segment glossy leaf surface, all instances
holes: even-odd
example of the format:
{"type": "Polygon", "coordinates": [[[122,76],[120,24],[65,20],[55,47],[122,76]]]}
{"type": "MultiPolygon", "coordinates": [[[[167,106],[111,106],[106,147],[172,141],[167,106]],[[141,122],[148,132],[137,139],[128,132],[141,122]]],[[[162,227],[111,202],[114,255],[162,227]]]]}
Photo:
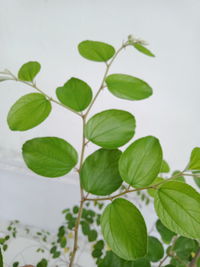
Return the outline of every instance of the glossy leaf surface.
{"type": "Polygon", "coordinates": [[[123,74],[110,74],[106,79],[106,83],[109,91],[114,95],[119,98],[130,100],[141,100],[147,98],[152,95],[152,89],[147,83],[140,79],[129,75],[123,74]]]}
{"type": "Polygon", "coordinates": [[[39,93],[31,93],[24,96],[23,96],[17,101],[15,103],[11,108],[8,114],[7,119],[8,124],[10,129],[14,131],[23,131],[28,130],[38,125],[42,122],[47,118],[51,111],[51,104],[49,100],[47,100],[45,96],[39,93]]]}
{"type": "Polygon", "coordinates": [[[76,150],[67,142],[61,138],[53,137],[43,137],[41,138],[35,138],[28,141],[23,145],[22,151],[24,160],[27,166],[34,172],[40,175],[47,177],[57,177],[62,176],[66,174],[76,165],[78,158],[76,150]]]}
{"type": "Polygon", "coordinates": [[[158,139],[152,136],[147,136],[137,140],[128,147],[123,153],[120,159],[119,164],[119,169],[122,179],[134,187],[138,188],[150,185],[154,181],[158,174],[160,170],[162,162],[162,150],[158,139]]]}
{"type": "Polygon", "coordinates": [[[76,111],[82,111],[87,108],[91,101],[92,97],[92,91],[89,85],[83,81],[79,79],[75,78],[72,78],[66,82],[63,87],[58,87],[56,90],[56,94],[61,103],[62,103],[67,106],[76,111]]]}
{"type": "Polygon", "coordinates": [[[115,191],[121,186],[122,182],[118,169],[118,164],[119,158],[121,154],[121,151],[116,149],[114,150],[99,149],[87,157],[82,167],[80,175],[81,179],[81,183],[83,187],[86,191],[95,195],[109,195],[115,191]]]}
{"type": "Polygon", "coordinates": [[[127,143],[133,136],[135,132],[135,119],[133,115],[126,111],[114,109],[106,110],[95,115],[87,122],[85,129],[85,134],[87,139],[100,146],[109,149],[113,149],[121,146],[127,143]]]}
{"type": "Polygon", "coordinates": [[[145,256],[147,252],[147,232],[145,222],[139,210],[130,202],[122,198],[118,198],[106,207],[101,217],[101,227],[104,238],[109,246],[115,254],[125,260],[129,261],[137,259],[145,256]]]}
{"type": "Polygon", "coordinates": [[[29,62],[28,62],[24,64],[23,64],[18,73],[18,78],[21,80],[25,81],[32,82],[35,77],[39,72],[41,68],[40,63],[39,63],[35,61],[31,61],[29,62]]]}

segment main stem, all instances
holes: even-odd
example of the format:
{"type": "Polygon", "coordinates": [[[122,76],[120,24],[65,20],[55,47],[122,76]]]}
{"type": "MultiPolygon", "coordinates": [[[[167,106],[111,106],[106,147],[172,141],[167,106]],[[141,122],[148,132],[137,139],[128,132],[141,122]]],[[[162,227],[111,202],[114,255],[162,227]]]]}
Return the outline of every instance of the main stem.
{"type": "MultiPolygon", "coordinates": [[[[109,63],[106,63],[106,68],[100,87],[97,92],[87,110],[85,114],[83,115],[81,115],[83,124],[83,128],[82,133],[83,131],[82,138],[82,146],[81,153],[80,162],[78,170],[79,176],[79,182],[80,180],[80,171],[83,163],[85,148],[87,143],[86,140],[84,133],[85,126],[87,117],[98,96],[104,87],[105,85],[105,80],[108,74],[110,67],[117,56],[120,52],[124,48],[128,45],[124,44],[116,51],[116,53],[115,54],[109,63]]],[[[74,241],[73,250],[71,254],[70,260],[69,267],[72,267],[75,259],[76,253],[78,249],[78,235],[79,227],[81,219],[83,209],[86,198],[84,195],[83,189],[80,182],[80,193],[81,197],[78,215],[76,221],[74,231],[74,241]]]]}

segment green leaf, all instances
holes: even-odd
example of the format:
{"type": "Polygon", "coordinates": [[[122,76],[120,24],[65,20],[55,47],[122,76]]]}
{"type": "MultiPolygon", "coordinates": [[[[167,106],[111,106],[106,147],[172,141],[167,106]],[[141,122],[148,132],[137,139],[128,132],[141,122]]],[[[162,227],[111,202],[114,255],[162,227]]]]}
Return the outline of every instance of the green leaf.
{"type": "Polygon", "coordinates": [[[42,137],[40,138],[35,138],[28,141],[23,145],[22,150],[24,160],[27,166],[34,172],[40,175],[47,177],[57,177],[62,176],[70,172],[73,167],[77,164],[78,156],[76,151],[69,143],[64,140],[60,138],[54,137],[42,137]]]}
{"type": "Polygon", "coordinates": [[[95,195],[109,195],[115,191],[121,186],[122,182],[118,169],[118,162],[122,151],[116,149],[114,150],[99,149],[86,158],[85,162],[84,162],[80,173],[81,183],[84,190],[95,195]]]}
{"type": "Polygon", "coordinates": [[[56,94],[61,103],[76,111],[82,111],[87,108],[90,103],[92,99],[92,91],[89,85],[83,81],[79,79],[75,78],[72,78],[66,82],[63,87],[58,87],[56,90],[56,94]]]}
{"type": "Polygon", "coordinates": [[[105,256],[98,266],[99,267],[149,267],[151,266],[149,260],[145,258],[142,258],[135,261],[127,261],[118,257],[118,256],[111,251],[107,251],[105,256]]]}
{"type": "Polygon", "coordinates": [[[163,258],[164,254],[164,249],[161,242],[156,238],[152,236],[149,236],[148,239],[148,255],[147,253],[148,259],[152,262],[157,262],[163,258]]]}
{"type": "Polygon", "coordinates": [[[178,234],[191,238],[200,238],[200,194],[195,191],[192,187],[184,183],[180,182],[173,181],[169,181],[164,184],[158,189],[154,199],[155,201],[155,209],[159,218],[166,227],[178,234]]]}
{"type": "Polygon", "coordinates": [[[0,267],[3,267],[3,257],[1,251],[1,247],[0,249],[0,267]]]}
{"type": "Polygon", "coordinates": [[[82,223],[81,221],[82,230],[83,234],[87,236],[89,235],[90,231],[90,226],[88,222],[83,221],[82,223]]]}
{"type": "Polygon", "coordinates": [[[160,173],[169,173],[170,172],[170,168],[168,163],[164,160],[163,159],[160,171],[160,173]]]}
{"type": "Polygon", "coordinates": [[[194,177],[194,180],[197,186],[200,188],[200,178],[196,177],[194,177]]]}
{"type": "Polygon", "coordinates": [[[48,265],[48,261],[47,260],[43,258],[44,259],[40,259],[42,260],[37,264],[37,267],[47,267],[48,265]]]}
{"type": "Polygon", "coordinates": [[[197,147],[193,149],[190,157],[189,168],[187,169],[192,170],[200,170],[200,147],[197,147]]]}
{"type": "Polygon", "coordinates": [[[156,224],[156,228],[159,233],[161,236],[163,242],[167,244],[170,244],[172,239],[176,234],[163,225],[161,221],[159,220],[157,220],[156,224]]]}
{"type": "Polygon", "coordinates": [[[137,259],[145,256],[147,252],[147,231],[146,227],[145,222],[139,210],[130,202],[122,198],[118,198],[106,207],[101,217],[101,227],[104,238],[113,252],[123,259],[128,261],[137,259]]]}
{"type": "Polygon", "coordinates": [[[96,230],[91,230],[90,232],[89,230],[88,237],[88,241],[91,242],[95,241],[96,240],[98,235],[96,230]]]}
{"type": "Polygon", "coordinates": [[[152,136],[148,136],[139,139],[134,142],[123,152],[121,157],[119,161],[119,169],[122,179],[134,187],[138,188],[150,185],[154,181],[158,174],[160,170],[162,162],[162,149],[158,139],[152,136]]]}
{"type": "Polygon", "coordinates": [[[140,52],[148,56],[155,57],[155,55],[148,49],[142,45],[138,43],[133,44],[133,46],[140,52]]]}
{"type": "MultiPolygon", "coordinates": [[[[14,262],[13,265],[13,267],[18,267],[19,266],[19,262],[14,262]]],[[[0,264],[0,266],[1,266],[1,265],[0,264]]]]}
{"type": "Polygon", "coordinates": [[[35,77],[39,72],[41,68],[41,67],[40,63],[33,61],[29,61],[31,62],[28,62],[24,64],[23,64],[18,73],[18,77],[19,79],[24,81],[28,81],[32,82],[35,77]]]}
{"type": "Polygon", "coordinates": [[[178,174],[182,173],[178,170],[177,170],[173,172],[172,175],[173,176],[178,176],[175,178],[173,178],[173,181],[185,182],[185,180],[184,176],[180,175],[180,177],[178,174]]]}
{"type": "Polygon", "coordinates": [[[82,56],[87,59],[90,60],[100,62],[105,62],[112,58],[115,53],[115,51],[114,47],[108,44],[101,42],[87,40],[82,42],[78,45],[78,50],[81,55],[82,56]]]}
{"type": "Polygon", "coordinates": [[[67,240],[65,236],[63,236],[59,241],[61,248],[65,248],[67,244],[67,240]]]}
{"type": "Polygon", "coordinates": [[[38,125],[42,122],[47,118],[51,111],[51,104],[49,100],[47,100],[45,96],[39,93],[31,93],[21,97],[11,108],[8,114],[7,119],[8,124],[10,129],[14,131],[23,131],[28,130],[38,125]]]}
{"type": "Polygon", "coordinates": [[[129,75],[121,74],[111,74],[105,80],[109,91],[114,95],[119,98],[129,100],[141,100],[150,97],[152,94],[152,88],[144,81],[138,78],[129,75]]]}
{"type": "Polygon", "coordinates": [[[113,149],[122,146],[128,142],[133,136],[135,132],[135,119],[133,115],[126,111],[114,109],[109,109],[111,110],[106,110],[95,115],[87,122],[85,129],[85,135],[87,139],[100,146],[109,149],[113,149]]]}
{"type": "MultiPolygon", "coordinates": [[[[151,185],[155,185],[160,183],[164,181],[164,179],[160,177],[157,177],[153,182],[151,185]]],[[[148,189],[147,191],[150,196],[153,197],[154,197],[156,193],[156,189],[152,188],[153,189],[148,189]]]]}
{"type": "Polygon", "coordinates": [[[195,240],[191,239],[181,236],[176,241],[173,248],[173,251],[175,251],[177,256],[181,259],[184,260],[190,261],[192,254],[192,253],[196,253],[199,247],[198,244],[199,243],[195,240]]]}

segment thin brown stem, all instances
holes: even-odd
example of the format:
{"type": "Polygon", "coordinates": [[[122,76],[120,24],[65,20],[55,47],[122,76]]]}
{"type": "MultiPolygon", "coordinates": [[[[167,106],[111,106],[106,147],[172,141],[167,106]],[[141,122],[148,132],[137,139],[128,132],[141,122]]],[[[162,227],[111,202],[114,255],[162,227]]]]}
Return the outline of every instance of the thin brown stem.
{"type": "Polygon", "coordinates": [[[169,256],[170,255],[166,255],[160,262],[158,266],[159,267],[161,267],[164,262],[166,261],[169,256]]]}
{"type": "Polygon", "coordinates": [[[190,176],[198,178],[200,178],[200,174],[197,174],[193,173],[195,174],[183,173],[184,176],[190,176]]]}
{"type": "Polygon", "coordinates": [[[7,71],[7,75],[9,75],[13,78],[10,79],[18,82],[20,82],[29,86],[33,88],[45,96],[48,100],[57,104],[63,107],[68,110],[69,110],[80,117],[81,117],[81,114],[70,108],[66,106],[60,102],[53,98],[49,96],[42,90],[36,86],[36,83],[24,81],[19,79],[12,73],[8,70],[7,71]]]}

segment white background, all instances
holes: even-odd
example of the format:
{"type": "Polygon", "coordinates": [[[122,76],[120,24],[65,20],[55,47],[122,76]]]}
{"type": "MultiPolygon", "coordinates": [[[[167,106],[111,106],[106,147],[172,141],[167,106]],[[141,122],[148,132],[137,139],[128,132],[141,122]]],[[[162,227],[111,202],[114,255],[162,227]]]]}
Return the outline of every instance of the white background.
{"type": "MultiPolygon", "coordinates": [[[[200,111],[199,107],[200,93],[199,83],[200,57],[199,49],[200,45],[200,1],[196,0],[96,0],[6,0],[1,0],[0,19],[0,70],[8,69],[16,74],[21,65],[30,60],[35,60],[41,63],[42,69],[37,78],[37,85],[48,94],[55,97],[55,89],[73,76],[84,80],[96,91],[100,84],[105,67],[103,63],[97,63],[88,61],[80,56],[77,50],[78,43],[87,39],[107,42],[118,48],[130,33],[148,41],[150,49],[156,54],[155,58],[147,57],[130,47],[123,51],[112,67],[110,73],[123,73],[132,75],[143,79],[151,85],[154,91],[153,96],[143,101],[133,102],[119,99],[113,96],[105,89],[96,103],[91,115],[103,109],[114,108],[126,109],[135,115],[137,122],[135,139],[147,135],[154,135],[159,138],[163,148],[165,158],[170,164],[173,169],[183,169],[187,163],[192,148],[200,144],[199,136],[200,130],[199,115],[200,111]]],[[[69,177],[56,180],[50,180],[33,175],[27,178],[19,172],[9,171],[7,175],[2,170],[0,182],[0,216],[6,219],[17,218],[27,223],[53,229],[61,222],[60,210],[77,202],[78,190],[73,173],[69,177]]],[[[52,113],[44,123],[33,129],[25,132],[12,132],[7,128],[6,117],[10,107],[22,95],[32,92],[27,86],[9,81],[0,84],[0,132],[1,162],[5,162],[5,155],[20,152],[22,144],[27,140],[39,136],[56,136],[64,138],[80,152],[81,134],[81,120],[74,115],[58,106],[54,105],[52,113]]],[[[96,147],[90,144],[86,153],[93,151],[96,147]]],[[[12,165],[12,156],[6,160],[12,165]]],[[[19,162],[23,165],[21,156],[19,162]]]]}

